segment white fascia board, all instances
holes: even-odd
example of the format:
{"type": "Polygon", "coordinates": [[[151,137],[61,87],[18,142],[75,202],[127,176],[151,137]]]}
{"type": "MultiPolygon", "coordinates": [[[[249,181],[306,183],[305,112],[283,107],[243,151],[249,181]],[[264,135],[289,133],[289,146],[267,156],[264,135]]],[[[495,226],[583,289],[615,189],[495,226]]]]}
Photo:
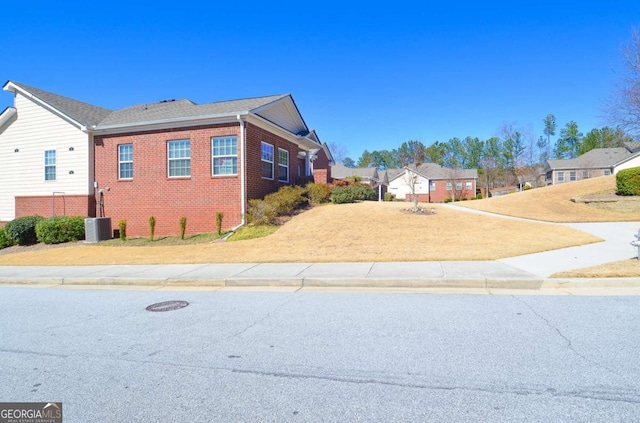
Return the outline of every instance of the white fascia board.
{"type": "Polygon", "coordinates": [[[251,110],[252,114],[258,114],[262,111],[278,105],[284,103],[290,113],[298,118],[305,130],[310,131],[291,95],[290,94],[279,99],[267,104],[251,110]]]}
{"type": "Polygon", "coordinates": [[[83,124],[72,118],[43,100],[20,87],[16,85],[12,82],[8,81],[3,88],[4,91],[18,92],[24,96],[32,100],[46,109],[55,114],[61,117],[80,129],[85,132],[87,131],[87,127],[83,124]]]}
{"type": "Polygon", "coordinates": [[[305,137],[298,136],[266,119],[252,113],[248,114],[248,121],[253,124],[271,132],[276,132],[284,138],[296,144],[300,147],[306,150],[323,148],[321,145],[305,137]]]}
{"type": "Polygon", "coordinates": [[[132,132],[141,132],[155,130],[169,129],[179,127],[186,127],[225,123],[238,123],[237,116],[246,116],[249,112],[239,112],[219,114],[206,115],[195,117],[175,118],[152,121],[110,125],[95,125],[90,128],[93,134],[97,135],[114,134],[118,134],[132,132]]]}
{"type": "MultiPolygon", "coordinates": [[[[404,169],[411,172],[416,174],[428,180],[430,179],[429,177],[421,173],[406,166],[402,168],[404,169]]],[[[401,173],[399,176],[402,175],[401,173]]]]}
{"type": "Polygon", "coordinates": [[[16,115],[17,111],[15,107],[8,106],[0,115],[0,131],[4,126],[7,122],[8,122],[16,115]]]}
{"type": "MultiPolygon", "coordinates": [[[[636,158],[640,155],[640,152],[633,154],[630,156],[624,159],[623,159],[616,163],[611,166],[612,167],[617,167],[624,163],[636,158]]],[[[0,125],[1,127],[1,122],[0,125]]]]}

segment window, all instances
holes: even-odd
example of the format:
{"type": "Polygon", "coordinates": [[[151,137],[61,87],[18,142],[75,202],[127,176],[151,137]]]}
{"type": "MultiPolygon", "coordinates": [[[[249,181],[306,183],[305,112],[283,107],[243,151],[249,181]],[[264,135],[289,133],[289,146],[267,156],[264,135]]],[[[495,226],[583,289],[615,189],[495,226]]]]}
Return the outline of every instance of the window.
{"type": "Polygon", "coordinates": [[[237,174],[237,136],[229,136],[227,137],[218,137],[212,138],[212,175],[233,175],[237,174]]]}
{"type": "Polygon", "coordinates": [[[289,151],[278,148],[278,164],[279,182],[288,182],[289,178],[289,151]]]}
{"type": "Polygon", "coordinates": [[[569,180],[572,181],[576,181],[577,177],[576,179],[576,173],[575,171],[571,171],[569,176],[569,180]]]}
{"type": "Polygon", "coordinates": [[[432,181],[430,183],[430,191],[435,191],[436,189],[436,182],[432,181]]]}
{"type": "Polygon", "coordinates": [[[589,171],[585,170],[582,173],[582,178],[584,179],[588,179],[590,176],[589,171]]]}
{"type": "Polygon", "coordinates": [[[609,170],[604,170],[604,176],[608,176],[611,175],[611,171],[609,170]]]}
{"type": "Polygon", "coordinates": [[[564,172],[558,172],[557,177],[557,181],[560,182],[564,182],[564,172]]]}
{"type": "Polygon", "coordinates": [[[119,175],[119,179],[133,179],[133,144],[124,144],[118,146],[118,155],[119,175]]]}
{"type": "Polygon", "coordinates": [[[473,183],[471,181],[467,181],[466,184],[466,188],[464,188],[468,191],[471,191],[472,189],[473,183]]]}
{"type": "Polygon", "coordinates": [[[191,157],[190,146],[190,140],[176,140],[168,142],[168,173],[169,177],[186,177],[190,176],[191,164],[190,155],[191,157]]]}
{"type": "Polygon", "coordinates": [[[461,189],[462,191],[462,182],[456,182],[456,190],[460,191],[461,189]]]}
{"type": "Polygon", "coordinates": [[[263,178],[269,179],[273,179],[274,175],[274,149],[273,145],[268,144],[264,142],[261,142],[261,174],[263,178]]]}
{"type": "Polygon", "coordinates": [[[447,182],[446,185],[446,190],[451,191],[452,189],[452,184],[451,182],[447,182]]]}
{"type": "Polygon", "coordinates": [[[45,181],[56,181],[56,150],[47,150],[44,154],[44,159],[45,181]]]}

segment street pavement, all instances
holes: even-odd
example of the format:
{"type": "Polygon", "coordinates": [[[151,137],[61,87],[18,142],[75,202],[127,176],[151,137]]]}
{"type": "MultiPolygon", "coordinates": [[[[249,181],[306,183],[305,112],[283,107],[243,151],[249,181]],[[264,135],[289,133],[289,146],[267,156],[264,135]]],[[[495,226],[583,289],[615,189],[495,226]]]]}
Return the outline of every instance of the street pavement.
{"type": "MultiPolygon", "coordinates": [[[[635,278],[599,278],[581,279],[549,278],[554,273],[616,261],[632,259],[637,256],[637,249],[629,245],[640,227],[640,222],[617,222],[613,223],[588,223],[548,224],[568,226],[601,237],[604,242],[490,261],[389,262],[325,263],[247,263],[225,264],[158,265],[60,266],[0,266],[0,283],[9,284],[80,285],[125,285],[159,287],[282,287],[295,288],[324,287],[331,288],[444,288],[489,289],[622,288],[640,288],[640,276],[635,278]]],[[[449,205],[465,212],[483,214],[487,213],[449,205]]]]}

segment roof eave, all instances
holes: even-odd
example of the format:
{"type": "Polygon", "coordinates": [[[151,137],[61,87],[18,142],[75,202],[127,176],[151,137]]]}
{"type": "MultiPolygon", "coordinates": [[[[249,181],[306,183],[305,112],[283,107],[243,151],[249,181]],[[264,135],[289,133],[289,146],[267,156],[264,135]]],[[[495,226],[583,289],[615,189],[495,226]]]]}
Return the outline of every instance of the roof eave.
{"type": "Polygon", "coordinates": [[[136,122],[120,124],[104,125],[95,125],[90,128],[95,134],[107,134],[112,133],[135,132],[169,128],[179,126],[194,126],[211,123],[213,120],[217,123],[232,121],[237,121],[238,116],[246,116],[250,112],[245,111],[241,112],[225,113],[204,115],[196,117],[172,118],[140,122],[136,122]]]}

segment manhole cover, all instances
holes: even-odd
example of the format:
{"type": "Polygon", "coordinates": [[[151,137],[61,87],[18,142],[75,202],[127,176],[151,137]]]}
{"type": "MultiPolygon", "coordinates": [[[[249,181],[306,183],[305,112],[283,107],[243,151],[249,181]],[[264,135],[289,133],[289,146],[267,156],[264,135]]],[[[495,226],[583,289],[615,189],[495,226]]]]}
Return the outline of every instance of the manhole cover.
{"type": "Polygon", "coordinates": [[[186,307],[189,303],[185,301],[168,301],[149,305],[146,309],[147,311],[156,312],[163,312],[175,310],[180,309],[186,307]]]}

